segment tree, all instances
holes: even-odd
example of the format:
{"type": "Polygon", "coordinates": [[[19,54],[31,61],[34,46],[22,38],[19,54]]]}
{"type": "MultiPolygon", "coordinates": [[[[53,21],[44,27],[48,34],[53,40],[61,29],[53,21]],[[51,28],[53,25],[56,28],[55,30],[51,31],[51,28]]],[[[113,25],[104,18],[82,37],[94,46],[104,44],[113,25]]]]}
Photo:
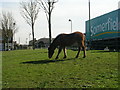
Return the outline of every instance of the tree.
{"type": "Polygon", "coordinates": [[[44,0],[39,0],[36,2],[38,2],[40,6],[44,11],[46,15],[47,21],[48,19],[48,23],[49,27],[48,25],[49,29],[49,44],[51,44],[52,37],[51,32],[51,14],[54,8],[54,4],[59,1],[57,0],[48,0],[48,2],[47,2],[44,0]]]}
{"type": "Polygon", "coordinates": [[[35,48],[35,43],[34,32],[34,28],[35,22],[37,18],[40,8],[39,9],[37,1],[30,0],[29,2],[22,2],[20,3],[21,7],[21,14],[23,18],[24,18],[28,25],[29,24],[30,25],[32,29],[33,43],[33,51],[35,48]]]}
{"type": "Polygon", "coordinates": [[[16,22],[12,15],[12,13],[8,12],[2,12],[0,19],[0,28],[2,31],[2,35],[3,43],[4,47],[3,48],[4,50],[8,50],[9,48],[9,43],[11,43],[11,49],[13,49],[13,37],[17,30],[17,27],[16,22]],[[5,45],[7,42],[7,48],[5,48],[6,46],[5,45]]]}

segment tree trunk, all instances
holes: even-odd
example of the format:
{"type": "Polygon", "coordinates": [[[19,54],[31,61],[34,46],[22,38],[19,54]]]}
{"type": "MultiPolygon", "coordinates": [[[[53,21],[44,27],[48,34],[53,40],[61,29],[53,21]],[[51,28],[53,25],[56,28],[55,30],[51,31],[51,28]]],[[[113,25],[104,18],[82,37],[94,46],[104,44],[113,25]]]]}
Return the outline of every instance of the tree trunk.
{"type": "Polygon", "coordinates": [[[51,34],[51,13],[50,6],[50,2],[48,3],[49,5],[49,22],[48,20],[49,26],[49,46],[51,43],[51,37],[52,39],[51,34]]]}
{"type": "Polygon", "coordinates": [[[13,39],[13,35],[11,38],[11,49],[12,51],[14,46],[13,39]]]}
{"type": "Polygon", "coordinates": [[[35,43],[34,32],[34,24],[32,24],[32,29],[33,41],[33,50],[35,50],[35,43]]]}
{"type": "Polygon", "coordinates": [[[7,38],[7,52],[9,49],[9,38],[7,38]]]}
{"type": "Polygon", "coordinates": [[[51,40],[52,36],[51,33],[51,13],[49,13],[49,46],[51,44],[51,40]]]}
{"type": "Polygon", "coordinates": [[[3,41],[3,50],[4,52],[6,48],[5,47],[5,41],[3,41]]]}
{"type": "Polygon", "coordinates": [[[51,32],[51,14],[48,16],[50,16],[49,19],[49,44],[51,44],[51,37],[52,39],[51,32]]]}

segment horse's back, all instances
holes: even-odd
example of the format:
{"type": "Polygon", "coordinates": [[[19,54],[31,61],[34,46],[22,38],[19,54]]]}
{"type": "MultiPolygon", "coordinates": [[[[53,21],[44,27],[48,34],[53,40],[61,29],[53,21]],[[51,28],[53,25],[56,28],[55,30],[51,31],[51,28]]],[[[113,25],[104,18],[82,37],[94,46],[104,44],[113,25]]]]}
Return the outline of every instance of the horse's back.
{"type": "Polygon", "coordinates": [[[78,43],[82,42],[84,39],[84,34],[80,32],[73,32],[75,33],[66,34],[64,33],[60,34],[56,37],[62,46],[68,46],[73,44],[77,42],[78,43]]]}
{"type": "Polygon", "coordinates": [[[77,35],[79,35],[77,36],[82,38],[80,39],[84,39],[85,38],[83,33],[79,32],[73,32],[77,35]]]}
{"type": "Polygon", "coordinates": [[[65,37],[63,36],[69,37],[73,37],[71,38],[75,37],[79,37],[84,38],[84,34],[80,32],[75,32],[73,33],[67,34],[63,33],[58,35],[57,37],[65,37]]]}
{"type": "Polygon", "coordinates": [[[69,34],[65,34],[65,36],[69,38],[71,41],[73,39],[75,41],[79,41],[84,40],[84,34],[80,32],[76,32],[69,34]]]}

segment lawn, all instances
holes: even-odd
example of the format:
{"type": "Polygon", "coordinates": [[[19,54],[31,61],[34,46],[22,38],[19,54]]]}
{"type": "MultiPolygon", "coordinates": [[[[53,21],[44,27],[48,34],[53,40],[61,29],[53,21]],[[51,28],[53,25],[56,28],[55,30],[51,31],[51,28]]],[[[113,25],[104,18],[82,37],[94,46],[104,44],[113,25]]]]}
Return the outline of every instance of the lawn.
{"type": "MultiPolygon", "coordinates": [[[[10,51],[6,51],[2,53],[2,87],[5,88],[118,88],[118,52],[114,52],[102,51],[95,50],[91,51],[87,51],[87,56],[86,58],[82,58],[83,56],[83,52],[81,52],[80,57],[77,59],[74,58],[77,52],[78,51],[67,50],[68,55],[67,59],[62,59],[63,55],[63,53],[61,53],[59,59],[55,61],[55,54],[52,59],[48,59],[47,54],[47,49],[38,49],[36,50],[22,50],[10,51]]],[[[57,52],[54,53],[57,54],[57,52]]]]}

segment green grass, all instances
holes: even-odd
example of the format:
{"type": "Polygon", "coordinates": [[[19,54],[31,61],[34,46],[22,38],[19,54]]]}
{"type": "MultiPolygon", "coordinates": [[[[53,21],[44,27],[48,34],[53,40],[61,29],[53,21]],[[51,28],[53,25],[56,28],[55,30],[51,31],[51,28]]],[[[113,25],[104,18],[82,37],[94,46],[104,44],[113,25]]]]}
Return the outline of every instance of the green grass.
{"type": "MultiPolygon", "coordinates": [[[[2,53],[2,82],[3,88],[118,88],[118,54],[117,52],[91,51],[87,51],[87,56],[86,58],[82,58],[83,56],[83,52],[81,52],[80,57],[77,59],[74,58],[77,52],[78,51],[73,51],[69,50],[67,51],[68,55],[67,59],[62,59],[63,55],[63,53],[61,53],[59,59],[57,60],[53,59],[55,58],[55,55],[54,55],[52,59],[48,59],[47,54],[47,49],[40,49],[36,50],[24,50],[10,51],[6,51],[2,53]]],[[[57,52],[54,53],[56,54],[57,52]]]]}

